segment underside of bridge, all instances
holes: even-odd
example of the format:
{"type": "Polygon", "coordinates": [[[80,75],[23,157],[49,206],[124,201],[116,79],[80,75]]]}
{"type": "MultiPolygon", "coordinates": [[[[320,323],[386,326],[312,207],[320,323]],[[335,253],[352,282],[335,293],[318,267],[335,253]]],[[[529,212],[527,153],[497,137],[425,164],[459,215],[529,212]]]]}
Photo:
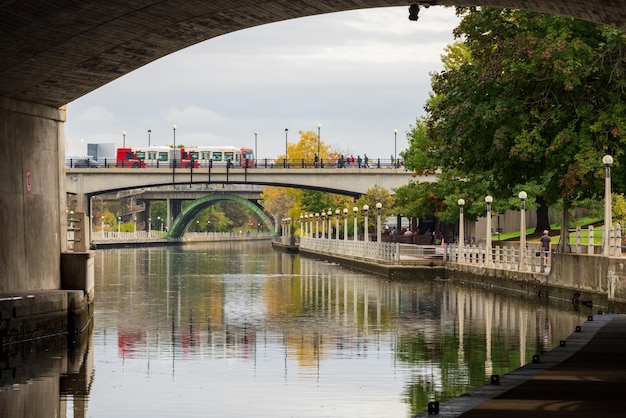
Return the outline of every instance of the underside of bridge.
{"type": "MultiPolygon", "coordinates": [[[[212,1],[162,0],[140,0],[127,2],[48,0],[35,1],[0,0],[0,179],[0,228],[3,238],[0,248],[0,294],[61,289],[61,252],[66,246],[65,183],[64,168],[64,105],[150,62],[194,44],[231,32],[288,19],[349,10],[395,6],[407,7],[411,2],[395,0],[220,0],[212,1]]],[[[477,5],[525,9],[567,15],[626,29],[626,1],[576,0],[527,0],[497,1],[432,0],[417,2],[421,7],[448,5],[477,5]]]]}
{"type": "MultiPolygon", "coordinates": [[[[109,2],[98,0],[70,1],[66,0],[29,2],[28,1],[0,1],[0,96],[55,107],[60,107],[119,77],[162,57],[194,44],[228,33],[264,24],[307,16],[350,10],[394,6],[407,6],[413,2],[394,0],[227,0],[202,2],[182,0],[147,0],[127,2],[109,2]]],[[[431,0],[414,2],[423,7],[434,5],[477,5],[526,9],[565,15],[626,28],[626,9],[624,1],[581,0],[473,0],[431,0]]]]}

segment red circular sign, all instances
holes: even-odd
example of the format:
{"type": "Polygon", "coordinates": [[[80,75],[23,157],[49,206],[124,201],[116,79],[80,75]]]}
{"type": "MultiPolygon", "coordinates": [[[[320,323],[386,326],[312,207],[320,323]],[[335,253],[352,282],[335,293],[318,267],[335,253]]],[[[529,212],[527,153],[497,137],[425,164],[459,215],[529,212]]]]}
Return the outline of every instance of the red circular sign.
{"type": "Polygon", "coordinates": [[[30,194],[32,190],[32,175],[30,169],[28,169],[27,168],[25,177],[26,189],[27,193],[30,194]]]}

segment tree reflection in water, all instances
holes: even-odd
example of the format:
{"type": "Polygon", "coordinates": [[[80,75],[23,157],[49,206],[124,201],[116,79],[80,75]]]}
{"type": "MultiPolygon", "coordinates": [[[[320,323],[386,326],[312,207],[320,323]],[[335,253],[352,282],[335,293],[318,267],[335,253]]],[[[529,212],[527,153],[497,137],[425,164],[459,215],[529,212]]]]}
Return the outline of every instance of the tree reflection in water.
{"type": "MultiPolygon", "coordinates": [[[[407,417],[425,411],[430,400],[444,401],[488,382],[491,374],[503,374],[532,361],[532,356],[553,348],[586,318],[587,312],[574,312],[571,306],[557,306],[541,299],[505,292],[486,291],[451,281],[435,280],[390,281],[383,277],[353,271],[328,262],[273,251],[268,243],[196,244],[172,248],[124,249],[96,253],[96,307],[93,337],[93,382],[86,394],[89,417],[140,416],[248,416],[263,417],[314,416],[407,417]]],[[[0,390],[0,400],[25,404],[18,400],[0,390]]]]}

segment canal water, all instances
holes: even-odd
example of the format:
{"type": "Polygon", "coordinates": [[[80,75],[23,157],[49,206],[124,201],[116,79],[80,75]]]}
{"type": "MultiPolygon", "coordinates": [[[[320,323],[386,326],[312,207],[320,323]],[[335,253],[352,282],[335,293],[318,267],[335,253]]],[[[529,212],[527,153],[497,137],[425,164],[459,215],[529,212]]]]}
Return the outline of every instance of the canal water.
{"type": "Polygon", "coordinates": [[[177,247],[98,250],[96,257],[96,297],[93,329],[86,355],[86,390],[61,390],[59,414],[48,416],[123,417],[378,417],[407,418],[426,410],[429,401],[444,401],[488,382],[492,374],[504,374],[532,361],[532,356],[554,348],[585,320],[587,313],[577,311],[571,303],[556,304],[538,298],[496,289],[485,289],[441,279],[394,282],[383,277],[347,269],[327,261],[274,251],[269,243],[238,242],[234,243],[199,243],[177,247]]]}

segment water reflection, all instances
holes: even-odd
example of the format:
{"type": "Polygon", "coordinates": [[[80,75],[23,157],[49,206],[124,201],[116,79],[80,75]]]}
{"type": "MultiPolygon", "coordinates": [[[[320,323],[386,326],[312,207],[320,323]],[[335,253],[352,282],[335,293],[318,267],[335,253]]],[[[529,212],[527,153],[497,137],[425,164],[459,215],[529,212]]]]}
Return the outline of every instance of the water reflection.
{"type": "Polygon", "coordinates": [[[0,378],[0,417],[34,418],[45,417],[65,417],[68,410],[73,412],[73,416],[78,417],[86,416],[89,394],[93,380],[94,363],[93,340],[93,326],[90,326],[80,339],[73,340],[68,343],[67,337],[33,341],[23,344],[3,347],[0,357],[2,366],[0,378]]]}
{"type": "Polygon", "coordinates": [[[513,293],[488,291],[445,281],[390,282],[380,277],[353,271],[326,262],[273,251],[267,243],[214,243],[172,248],[130,249],[98,252],[96,260],[96,308],[93,338],[95,379],[88,396],[90,417],[135,416],[201,416],[310,417],[314,416],[407,417],[425,410],[429,400],[443,401],[486,383],[491,374],[503,374],[531,361],[533,355],[552,348],[586,318],[587,313],[576,313],[567,305],[561,307],[513,293]]]}

